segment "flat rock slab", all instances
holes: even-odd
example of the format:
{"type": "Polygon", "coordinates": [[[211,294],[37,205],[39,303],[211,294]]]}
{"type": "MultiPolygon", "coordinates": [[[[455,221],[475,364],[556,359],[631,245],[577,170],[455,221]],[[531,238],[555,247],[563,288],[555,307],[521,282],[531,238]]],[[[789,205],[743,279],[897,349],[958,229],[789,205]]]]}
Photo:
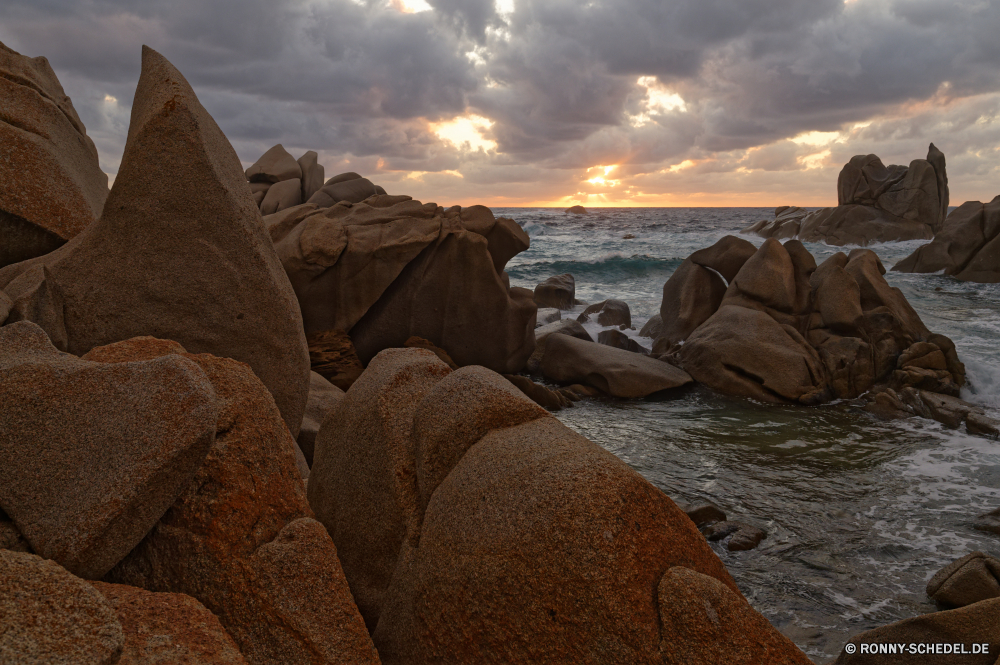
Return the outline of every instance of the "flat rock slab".
{"type": "Polygon", "coordinates": [[[21,665],[110,665],[119,662],[125,639],[116,614],[102,595],[84,581],[72,575],[56,563],[31,554],[0,550],[0,662],[21,665]]]}
{"type": "Polygon", "coordinates": [[[29,322],[19,322],[0,329],[0,433],[0,506],[11,518],[36,553],[56,561],[78,576],[99,579],[140,542],[194,476],[214,442],[218,409],[215,392],[204,372],[193,362],[175,355],[153,360],[116,365],[90,362],[57,351],[39,327],[29,322]]]}
{"type": "Polygon", "coordinates": [[[562,334],[553,334],[547,339],[545,352],[541,362],[541,368],[545,377],[556,382],[569,384],[581,383],[595,387],[615,397],[630,398],[644,397],[660,391],[677,388],[692,382],[691,376],[670,364],[628,351],[581,340],[562,334]]]}

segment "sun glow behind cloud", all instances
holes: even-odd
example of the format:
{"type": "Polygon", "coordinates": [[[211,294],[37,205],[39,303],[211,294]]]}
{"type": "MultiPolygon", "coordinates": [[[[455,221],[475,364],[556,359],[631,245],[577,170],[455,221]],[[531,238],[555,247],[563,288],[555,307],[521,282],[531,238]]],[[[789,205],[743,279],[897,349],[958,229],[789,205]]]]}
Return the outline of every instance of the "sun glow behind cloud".
{"type": "Polygon", "coordinates": [[[620,180],[606,178],[618,165],[611,165],[607,166],[601,165],[588,168],[588,174],[594,171],[599,171],[598,175],[588,178],[585,182],[595,185],[610,187],[614,187],[620,185],[620,180]]]}
{"type": "Polygon", "coordinates": [[[430,10],[433,8],[424,0],[390,0],[391,6],[402,13],[417,13],[430,10]]]}
{"type": "Polygon", "coordinates": [[[431,130],[439,137],[451,143],[457,148],[475,151],[482,150],[488,152],[496,150],[497,146],[496,142],[483,136],[483,131],[489,129],[494,123],[488,119],[477,115],[459,116],[449,121],[430,124],[431,130]]]}

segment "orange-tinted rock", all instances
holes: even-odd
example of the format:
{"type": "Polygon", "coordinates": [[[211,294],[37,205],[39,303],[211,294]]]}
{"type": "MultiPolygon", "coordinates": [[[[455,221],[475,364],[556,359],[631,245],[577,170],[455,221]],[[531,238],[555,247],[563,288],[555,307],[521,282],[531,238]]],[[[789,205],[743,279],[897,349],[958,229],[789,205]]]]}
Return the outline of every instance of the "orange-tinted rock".
{"type": "Polygon", "coordinates": [[[74,108],[45,57],[28,58],[0,43],[0,176],[5,184],[0,190],[0,267],[48,253],[75,236],[99,217],[108,194],[108,179],[99,166],[97,152],[74,108]]]}
{"type": "Polygon", "coordinates": [[[0,484],[0,506],[11,518],[34,551],[84,578],[99,579],[138,544],[192,480],[214,441],[219,408],[214,388],[197,364],[176,355],[113,366],[81,359],[55,350],[41,329],[29,322],[20,322],[0,328],[0,484]]]}
{"type": "Polygon", "coordinates": [[[103,596],[89,584],[71,574],[54,562],[31,554],[0,550],[0,662],[21,665],[83,664],[110,665],[119,662],[125,640],[123,632],[115,613],[103,596]]]}
{"type": "Polygon", "coordinates": [[[93,586],[108,602],[116,614],[124,634],[124,647],[118,665],[160,665],[164,663],[182,663],[194,665],[247,665],[236,645],[215,616],[194,598],[183,594],[169,593],[153,593],[131,586],[94,582],[93,586]]]}
{"type": "Polygon", "coordinates": [[[683,567],[672,567],[664,574],[657,587],[657,597],[662,624],[660,648],[664,665],[688,665],[694,663],[709,665],[812,665],[811,661],[787,638],[780,633],[743,598],[717,579],[683,567]]]}
{"type": "Polygon", "coordinates": [[[293,436],[298,430],[308,393],[308,353],[298,303],[266,232],[234,150],[180,73],[157,52],[143,48],[143,67],[132,108],[131,122],[121,166],[101,218],[53,253],[0,270],[0,286],[15,303],[8,321],[27,319],[39,324],[58,348],[80,356],[95,347],[142,335],[175,340],[194,352],[206,352],[247,362],[272,393],[293,436]]]}
{"type": "Polygon", "coordinates": [[[515,426],[492,430],[470,448],[432,494],[417,541],[409,541],[395,570],[373,638],[384,663],[480,663],[485,652],[497,663],[659,663],[661,635],[655,588],[665,571],[674,566],[686,566],[720,580],[738,596],[735,583],[689,519],[673,502],[620,460],[547,416],[515,426]]]}
{"type": "MultiPolygon", "coordinates": [[[[353,604],[344,604],[348,593],[332,541],[312,519],[295,461],[293,441],[269,392],[246,364],[202,354],[182,354],[199,365],[213,384],[221,406],[215,443],[192,482],[141,543],[105,577],[106,581],[138,586],[151,591],[184,593],[199,600],[220,619],[249,663],[338,662],[376,662],[361,618],[353,604]]],[[[149,355],[151,341],[133,340],[87,354],[127,362],[130,354],[149,355]]]]}
{"type": "Polygon", "coordinates": [[[364,370],[350,337],[347,333],[341,330],[328,330],[311,334],[308,338],[309,350],[312,371],[320,375],[345,392],[358,378],[364,370]]]}
{"type": "Polygon", "coordinates": [[[402,346],[405,348],[422,348],[430,351],[439,357],[438,358],[452,369],[458,369],[458,365],[454,361],[444,350],[436,346],[428,340],[415,336],[407,339],[402,346]]]}

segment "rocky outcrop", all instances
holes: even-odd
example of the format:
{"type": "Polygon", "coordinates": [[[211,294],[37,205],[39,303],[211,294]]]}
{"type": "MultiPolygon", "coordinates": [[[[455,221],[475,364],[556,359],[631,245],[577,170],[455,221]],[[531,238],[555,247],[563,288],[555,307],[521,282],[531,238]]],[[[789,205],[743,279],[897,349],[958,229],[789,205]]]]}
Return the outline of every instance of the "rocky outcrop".
{"type": "Polygon", "coordinates": [[[621,331],[613,329],[598,332],[598,343],[625,350],[645,355],[649,355],[649,350],[644,347],[621,331]]]}
{"type": "Polygon", "coordinates": [[[963,281],[994,283],[1000,282],[1000,196],[985,204],[975,201],[969,201],[955,209],[944,222],[943,227],[931,242],[918,248],[915,252],[893,266],[892,270],[907,273],[935,273],[942,272],[963,281]]]}
{"type": "Polygon", "coordinates": [[[402,346],[409,337],[418,336],[445,350],[459,366],[479,364],[501,372],[520,372],[533,349],[535,305],[528,290],[509,287],[504,268],[510,258],[528,247],[528,237],[513,220],[497,219],[483,206],[442,208],[433,203],[423,204],[408,197],[378,195],[358,204],[342,202],[330,208],[315,209],[297,221],[275,246],[299,300],[306,332],[340,330],[348,332],[362,363],[368,363],[380,350],[402,346]]]}
{"type": "Polygon", "coordinates": [[[45,57],[28,58],[0,44],[0,177],[4,184],[0,189],[0,267],[15,263],[51,252],[82,231],[100,216],[108,193],[108,179],[99,166],[97,150],[45,57]]]}
{"type": "Polygon", "coordinates": [[[536,375],[541,373],[541,364],[548,338],[553,335],[558,334],[568,335],[589,342],[595,341],[580,323],[572,319],[563,319],[538,328],[534,331],[535,339],[535,347],[526,364],[526,368],[529,373],[536,375]]]}
{"type": "Polygon", "coordinates": [[[870,243],[932,238],[941,230],[948,208],[949,194],[944,155],[931,143],[927,158],[913,160],[908,167],[896,165],[884,166],[876,155],[858,155],[845,165],[838,178],[838,206],[803,214],[799,208],[780,207],[775,210],[775,220],[763,220],[748,227],[744,232],[777,239],[796,238],[804,242],[823,242],[833,245],[866,245],[870,243]]]}
{"type": "Polygon", "coordinates": [[[0,662],[22,665],[50,665],[54,663],[85,663],[97,665],[111,665],[119,662],[125,642],[124,634],[115,612],[102,595],[86,582],[72,575],[56,563],[31,554],[0,550],[0,616],[3,628],[0,632],[0,662]]]}
{"type": "Polygon", "coordinates": [[[312,371],[318,374],[345,392],[361,374],[364,369],[349,335],[341,330],[331,330],[312,333],[307,338],[312,371]]]}
{"type": "Polygon", "coordinates": [[[566,209],[565,212],[571,214],[584,215],[589,213],[583,206],[579,205],[575,205],[566,209]]]}
{"type": "Polygon", "coordinates": [[[323,527],[313,519],[295,460],[295,444],[269,392],[248,366],[234,360],[185,352],[177,343],[140,339],[94,348],[86,359],[130,367],[136,359],[162,355],[185,358],[200,367],[214,387],[220,405],[214,444],[192,481],[146,536],[104,579],[157,592],[184,593],[197,599],[219,618],[249,663],[377,663],[377,657],[351,595],[334,546],[323,527]]]}
{"type": "Polygon", "coordinates": [[[198,365],[178,355],[114,366],[83,360],[56,350],[39,327],[27,321],[0,328],[0,479],[0,505],[35,552],[84,578],[98,579],[125,557],[141,540],[188,485],[213,445],[219,408],[213,386],[198,365]]]}
{"type": "Polygon", "coordinates": [[[561,310],[571,309],[576,305],[575,294],[575,278],[569,273],[551,277],[538,284],[533,291],[533,298],[538,308],[555,308],[561,310]]]}
{"type": "Polygon", "coordinates": [[[963,607],[984,600],[1000,597],[1000,560],[978,551],[969,554],[953,562],[936,573],[927,583],[926,594],[940,606],[950,608],[963,607]]]}
{"type": "Polygon", "coordinates": [[[130,586],[96,582],[92,585],[105,599],[116,614],[124,635],[124,645],[118,665],[160,665],[166,663],[196,663],[200,665],[246,665],[245,660],[231,637],[216,617],[194,598],[182,594],[164,593],[153,593],[130,586]]]}
{"type": "Polygon", "coordinates": [[[311,466],[316,437],[325,419],[341,403],[346,392],[315,372],[311,372],[309,396],[301,427],[296,441],[307,463],[311,466]]]}
{"type": "Polygon", "coordinates": [[[631,327],[631,313],[628,304],[620,300],[610,299],[589,305],[578,317],[577,321],[581,323],[588,322],[592,316],[596,316],[597,324],[604,326],[618,326],[623,330],[631,327]]]}
{"type": "Polygon", "coordinates": [[[235,152],[180,73],[158,53],[144,46],[142,72],[136,92],[126,146],[119,172],[101,218],[59,249],[44,256],[0,269],[0,286],[14,302],[7,323],[27,319],[41,326],[57,348],[80,356],[96,346],[144,335],[176,340],[195,353],[206,352],[247,362],[270,390],[292,434],[297,434],[307,398],[309,362],[298,303],[261,221],[235,152]]]}
{"type": "MultiPolygon", "coordinates": [[[[683,341],[683,345],[672,351],[680,365],[696,380],[724,393],[749,397],[768,402],[814,404],[837,398],[853,398],[871,390],[873,394],[885,387],[901,390],[907,387],[956,396],[965,379],[965,371],[949,338],[929,332],[900,291],[886,284],[883,265],[871,250],[854,249],[849,256],[838,252],[819,266],[799,241],[791,240],[784,245],[770,238],[739,266],[739,251],[726,268],[732,276],[716,310],[683,339],[667,337],[667,331],[683,330],[706,314],[701,308],[677,326],[669,308],[663,307],[664,333],[652,351],[683,341]]],[[[699,278],[682,275],[678,286],[667,290],[679,304],[673,311],[684,312],[688,300],[698,298],[691,307],[705,300],[700,290],[685,286],[699,278]]],[[[693,254],[687,266],[695,266],[693,254]]]]}

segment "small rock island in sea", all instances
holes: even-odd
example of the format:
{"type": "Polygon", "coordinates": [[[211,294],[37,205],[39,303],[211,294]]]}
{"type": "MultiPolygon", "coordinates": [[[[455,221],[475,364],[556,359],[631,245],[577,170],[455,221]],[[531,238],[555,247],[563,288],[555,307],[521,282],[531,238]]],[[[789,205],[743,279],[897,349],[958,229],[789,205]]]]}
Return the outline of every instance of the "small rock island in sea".
{"type": "MultiPolygon", "coordinates": [[[[145,46],[121,168],[110,191],[83,126],[45,58],[28,58],[0,45],[0,139],[19,159],[0,163],[7,186],[0,196],[0,661],[19,663],[394,663],[811,663],[747,601],[708,539],[737,552],[756,547],[767,534],[710,506],[679,506],[627,464],[558,421],[550,412],[583,399],[676,395],[694,383],[767,402],[806,405],[869,394],[870,409],[884,417],[926,416],[965,423],[969,431],[995,432],[997,423],[956,397],[966,373],[949,338],[928,330],[869,249],[837,254],[818,265],[799,240],[767,239],[760,248],[732,235],[689,256],[664,285],[660,316],[642,331],[655,339],[649,350],[624,333],[634,329],[628,304],[615,298],[586,306],[575,320],[561,313],[578,306],[573,275],[554,275],[532,290],[511,286],[506,263],[531,243],[521,226],[481,206],[444,207],[388,192],[355,172],[326,177],[314,150],[296,158],[277,144],[247,170],[184,76],[160,54],[145,46]],[[594,340],[582,324],[610,326],[594,340]]],[[[997,641],[997,597],[979,590],[999,575],[996,560],[976,552],[935,575],[926,592],[949,609],[878,629],[898,641],[933,630],[956,641],[997,641]]],[[[928,192],[927,210],[948,206],[943,155],[904,174],[865,161],[855,182],[924,181],[945,184],[928,192]]]]}

